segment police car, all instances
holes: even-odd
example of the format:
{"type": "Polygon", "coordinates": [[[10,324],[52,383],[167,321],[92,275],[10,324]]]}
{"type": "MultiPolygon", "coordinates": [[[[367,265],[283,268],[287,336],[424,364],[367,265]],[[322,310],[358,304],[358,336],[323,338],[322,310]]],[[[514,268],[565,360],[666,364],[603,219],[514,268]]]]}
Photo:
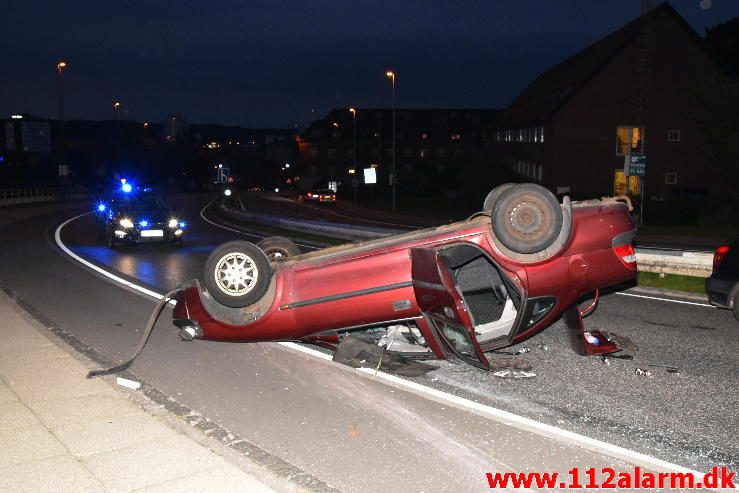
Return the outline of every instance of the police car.
{"type": "Polygon", "coordinates": [[[121,186],[106,197],[95,204],[95,213],[98,236],[104,238],[109,248],[115,248],[118,244],[131,243],[158,242],[166,242],[173,245],[182,245],[186,224],[184,220],[176,214],[164,199],[150,188],[146,187],[138,187],[122,178],[121,186]]]}

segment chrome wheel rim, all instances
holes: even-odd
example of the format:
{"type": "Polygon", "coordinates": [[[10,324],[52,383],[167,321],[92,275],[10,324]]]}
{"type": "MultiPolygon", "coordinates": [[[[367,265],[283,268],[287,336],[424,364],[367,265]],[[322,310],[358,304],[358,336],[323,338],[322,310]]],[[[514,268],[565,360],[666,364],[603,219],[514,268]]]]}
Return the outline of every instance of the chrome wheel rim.
{"type": "Polygon", "coordinates": [[[251,291],[257,283],[259,272],[254,260],[249,256],[243,253],[237,252],[232,252],[224,255],[216,262],[216,266],[214,274],[216,285],[221,291],[230,296],[241,296],[251,291]]]}

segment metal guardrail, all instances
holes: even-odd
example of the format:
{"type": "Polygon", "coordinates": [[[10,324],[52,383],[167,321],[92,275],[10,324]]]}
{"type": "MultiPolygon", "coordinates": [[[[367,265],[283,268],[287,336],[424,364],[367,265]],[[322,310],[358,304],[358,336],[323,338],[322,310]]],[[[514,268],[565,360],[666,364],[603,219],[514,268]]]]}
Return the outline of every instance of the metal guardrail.
{"type": "Polygon", "coordinates": [[[69,187],[50,187],[46,188],[22,189],[0,189],[0,207],[24,204],[78,199],[86,197],[87,193],[77,188],[69,187]]]}

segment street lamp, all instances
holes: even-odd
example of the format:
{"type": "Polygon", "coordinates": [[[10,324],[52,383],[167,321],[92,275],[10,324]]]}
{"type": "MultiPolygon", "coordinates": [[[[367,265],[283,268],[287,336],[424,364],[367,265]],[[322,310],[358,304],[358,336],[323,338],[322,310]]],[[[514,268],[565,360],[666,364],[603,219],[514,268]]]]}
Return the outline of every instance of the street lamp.
{"type": "Polygon", "coordinates": [[[56,64],[57,80],[57,95],[58,113],[57,117],[59,122],[59,134],[57,146],[58,158],[58,176],[63,177],[67,175],[64,153],[65,146],[64,141],[65,134],[64,123],[64,103],[62,77],[62,73],[68,64],[62,60],[56,64]]]}
{"type": "Polygon", "coordinates": [[[352,156],[352,165],[356,170],[356,113],[357,113],[355,108],[349,108],[349,110],[352,114],[353,122],[353,135],[352,156]]]}
{"type": "Polygon", "coordinates": [[[117,114],[119,109],[121,105],[119,101],[117,101],[113,103],[113,119],[116,120],[117,120],[117,114]]]}
{"type": "Polygon", "coordinates": [[[396,80],[396,74],[392,71],[387,71],[386,76],[391,79],[392,85],[392,172],[391,176],[392,180],[392,211],[396,212],[396,129],[395,106],[396,80]]]}

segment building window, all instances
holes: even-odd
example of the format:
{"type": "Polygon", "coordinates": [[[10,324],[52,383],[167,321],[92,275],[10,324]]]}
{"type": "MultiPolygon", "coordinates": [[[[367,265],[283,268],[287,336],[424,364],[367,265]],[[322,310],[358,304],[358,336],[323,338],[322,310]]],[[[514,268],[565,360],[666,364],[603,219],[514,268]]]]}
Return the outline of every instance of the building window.
{"type": "Polygon", "coordinates": [[[413,152],[411,148],[404,148],[403,150],[403,154],[402,154],[404,158],[410,158],[413,154],[413,152]]]}
{"type": "Polygon", "coordinates": [[[668,142],[680,142],[680,130],[668,130],[668,134],[667,138],[668,142]]]}
{"type": "Polygon", "coordinates": [[[427,140],[428,138],[428,134],[424,132],[424,133],[421,134],[421,139],[423,140],[427,140]]]}
{"type": "Polygon", "coordinates": [[[673,172],[671,172],[665,174],[665,184],[670,185],[676,185],[677,183],[677,173],[673,172]]]}
{"type": "Polygon", "coordinates": [[[335,160],[337,156],[337,152],[335,148],[329,148],[327,151],[327,158],[330,160],[335,160]]]}
{"type": "Polygon", "coordinates": [[[437,156],[440,158],[445,158],[446,156],[446,149],[442,148],[439,148],[437,151],[437,156]]]}
{"type": "Polygon", "coordinates": [[[641,154],[643,149],[644,131],[643,127],[618,126],[617,129],[617,155],[637,154],[641,154]]]}
{"type": "Polygon", "coordinates": [[[309,175],[311,176],[315,176],[318,174],[318,170],[317,166],[313,165],[310,165],[309,168],[309,175]]]}
{"type": "Polygon", "coordinates": [[[539,127],[540,143],[544,143],[544,127],[539,127]]]}
{"type": "Polygon", "coordinates": [[[308,155],[309,159],[314,160],[318,158],[318,149],[315,147],[310,147],[308,151],[308,155]]]}
{"type": "Polygon", "coordinates": [[[334,178],[336,175],[336,167],[335,165],[331,165],[327,167],[327,173],[329,178],[334,178]]]}
{"type": "Polygon", "coordinates": [[[461,149],[455,149],[453,155],[455,160],[456,159],[462,159],[464,156],[464,151],[461,149]]]}
{"type": "Polygon", "coordinates": [[[347,159],[351,159],[353,156],[353,149],[351,148],[345,150],[345,156],[347,159]]]}
{"type": "Polygon", "coordinates": [[[459,133],[455,133],[451,134],[451,140],[455,141],[459,141],[461,138],[461,134],[459,133]]]}
{"type": "Polygon", "coordinates": [[[427,153],[426,149],[421,149],[419,152],[419,157],[420,159],[424,159],[426,157],[426,153],[427,153]]]}
{"type": "Polygon", "coordinates": [[[501,134],[500,130],[499,130],[495,132],[495,140],[496,142],[500,142],[501,140],[501,134]]]}

